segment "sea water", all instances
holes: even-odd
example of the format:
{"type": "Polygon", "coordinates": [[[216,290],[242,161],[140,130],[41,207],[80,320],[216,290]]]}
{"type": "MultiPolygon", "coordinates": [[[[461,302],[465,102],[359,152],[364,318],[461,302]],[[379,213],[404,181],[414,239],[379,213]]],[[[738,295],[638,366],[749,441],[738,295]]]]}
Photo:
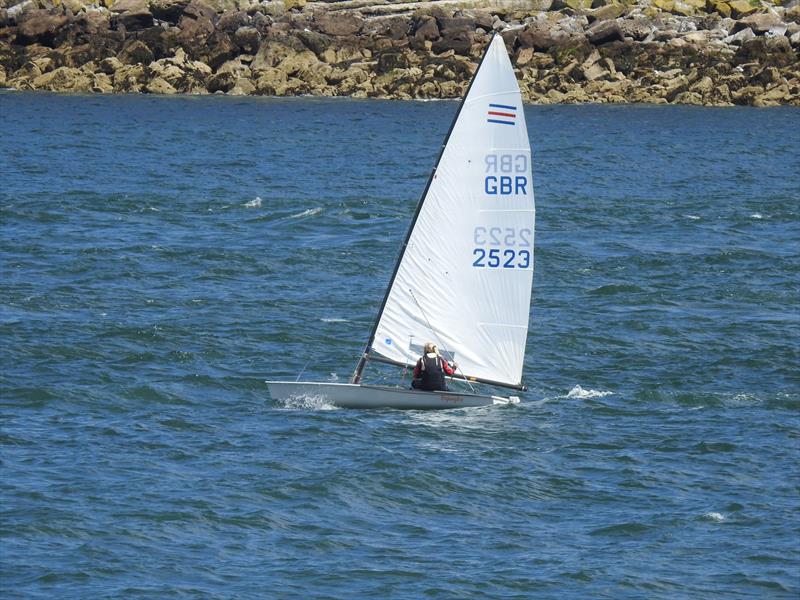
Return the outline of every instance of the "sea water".
{"type": "MultiPolygon", "coordinates": [[[[524,376],[529,389],[518,406],[440,412],[339,410],[311,398],[283,405],[269,399],[265,378],[347,381],[365,344],[411,216],[458,103],[205,97],[73,96],[0,92],[0,427],[0,596],[16,598],[796,598],[800,592],[800,184],[799,110],[631,106],[527,106],[526,115],[533,152],[537,218],[534,290],[524,376]]],[[[377,380],[400,384],[403,373],[390,370],[367,372],[377,380]]]]}

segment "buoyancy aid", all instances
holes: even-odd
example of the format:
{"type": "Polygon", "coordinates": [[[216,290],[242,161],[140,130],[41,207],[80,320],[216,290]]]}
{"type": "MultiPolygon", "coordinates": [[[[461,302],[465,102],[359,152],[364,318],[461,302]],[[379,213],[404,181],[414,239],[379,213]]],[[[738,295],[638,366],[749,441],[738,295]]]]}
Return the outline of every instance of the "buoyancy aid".
{"type": "Polygon", "coordinates": [[[421,360],[420,375],[421,382],[419,388],[428,391],[432,391],[447,390],[445,375],[441,362],[441,358],[437,355],[433,354],[424,354],[421,360]]]}

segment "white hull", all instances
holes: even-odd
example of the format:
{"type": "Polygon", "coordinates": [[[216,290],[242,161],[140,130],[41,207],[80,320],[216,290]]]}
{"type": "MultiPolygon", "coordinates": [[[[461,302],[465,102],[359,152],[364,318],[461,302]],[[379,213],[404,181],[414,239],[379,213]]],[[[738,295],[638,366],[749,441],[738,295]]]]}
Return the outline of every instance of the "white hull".
{"type": "Polygon", "coordinates": [[[300,399],[313,399],[344,408],[385,408],[408,409],[442,409],[512,404],[519,402],[519,398],[513,396],[508,398],[496,396],[453,392],[429,392],[393,387],[355,384],[267,381],[269,392],[273,400],[285,402],[300,399]]]}

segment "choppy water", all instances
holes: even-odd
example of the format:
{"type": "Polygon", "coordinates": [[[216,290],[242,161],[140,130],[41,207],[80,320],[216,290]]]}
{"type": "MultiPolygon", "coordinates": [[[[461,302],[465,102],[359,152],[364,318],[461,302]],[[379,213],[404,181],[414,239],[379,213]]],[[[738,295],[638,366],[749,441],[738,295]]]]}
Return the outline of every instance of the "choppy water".
{"type": "Polygon", "coordinates": [[[796,598],[800,591],[800,293],[799,110],[711,109],[684,107],[526,107],[535,160],[537,211],[535,297],[525,376],[530,389],[520,406],[439,413],[335,410],[325,406],[275,404],[262,381],[267,377],[345,380],[363,346],[407,224],[457,104],[224,98],[79,97],[2,93],[0,148],[0,374],[2,469],[0,480],[0,595],[8,598],[796,598]]]}

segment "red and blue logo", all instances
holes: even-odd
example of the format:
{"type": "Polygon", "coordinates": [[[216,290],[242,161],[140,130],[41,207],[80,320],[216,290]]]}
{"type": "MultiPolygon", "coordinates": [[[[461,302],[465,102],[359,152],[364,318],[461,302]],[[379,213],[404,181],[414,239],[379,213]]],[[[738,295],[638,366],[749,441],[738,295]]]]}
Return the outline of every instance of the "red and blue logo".
{"type": "Polygon", "coordinates": [[[496,124],[515,125],[517,107],[508,105],[496,104],[490,104],[489,105],[487,117],[487,122],[496,124]]]}

